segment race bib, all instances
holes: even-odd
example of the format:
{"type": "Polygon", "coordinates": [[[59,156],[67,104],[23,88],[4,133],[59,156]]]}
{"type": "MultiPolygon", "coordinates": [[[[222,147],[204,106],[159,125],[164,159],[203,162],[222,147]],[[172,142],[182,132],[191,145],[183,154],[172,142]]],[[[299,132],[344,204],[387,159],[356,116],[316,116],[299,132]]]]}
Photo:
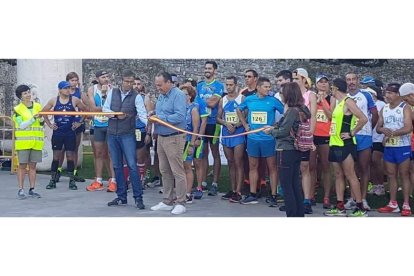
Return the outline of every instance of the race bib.
{"type": "Polygon", "coordinates": [[[138,129],[136,129],[135,133],[136,137],[136,141],[140,142],[141,140],[141,131],[138,129]]]}
{"type": "Polygon", "coordinates": [[[251,122],[254,124],[267,124],[267,112],[252,112],[251,115],[251,122]]]}
{"type": "Polygon", "coordinates": [[[394,147],[399,146],[400,142],[400,137],[389,137],[386,142],[385,145],[385,146],[390,147],[394,147]]]}
{"type": "Polygon", "coordinates": [[[317,122],[321,122],[326,123],[329,121],[328,118],[323,110],[318,110],[316,116],[316,118],[317,122]]]}
{"type": "Polygon", "coordinates": [[[209,117],[211,114],[211,108],[207,107],[205,109],[209,117]]]}
{"type": "Polygon", "coordinates": [[[336,123],[334,122],[332,122],[330,128],[330,135],[336,135],[336,123]]]}
{"type": "Polygon", "coordinates": [[[236,124],[239,123],[239,119],[236,113],[237,112],[226,112],[225,115],[225,121],[228,123],[236,124]]]}
{"type": "Polygon", "coordinates": [[[98,116],[94,116],[94,119],[99,122],[102,123],[104,123],[108,122],[109,118],[106,116],[100,115],[96,115],[98,116]]]}

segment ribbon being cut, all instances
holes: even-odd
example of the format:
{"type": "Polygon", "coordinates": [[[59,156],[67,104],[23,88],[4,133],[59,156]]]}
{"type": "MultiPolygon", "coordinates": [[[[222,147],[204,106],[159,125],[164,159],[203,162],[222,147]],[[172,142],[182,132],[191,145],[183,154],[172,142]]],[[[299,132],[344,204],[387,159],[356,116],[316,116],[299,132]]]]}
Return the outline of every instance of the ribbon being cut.
{"type": "MultiPolygon", "coordinates": [[[[185,130],[178,128],[168,123],[163,121],[156,117],[149,117],[149,120],[153,122],[156,122],[173,129],[177,131],[192,135],[194,135],[202,137],[208,137],[215,138],[213,137],[218,137],[220,136],[207,135],[203,135],[195,133],[185,130]]],[[[223,136],[220,138],[231,138],[246,135],[256,133],[264,130],[268,127],[264,127],[257,129],[248,131],[246,132],[233,135],[223,136]]]]}
{"type": "MultiPolygon", "coordinates": [[[[48,111],[46,112],[39,112],[39,115],[55,115],[78,116],[90,116],[99,115],[103,116],[118,115],[122,115],[125,113],[119,112],[87,112],[65,111],[62,112],[60,111],[48,111]]],[[[213,138],[217,136],[209,135],[202,135],[178,128],[168,123],[163,121],[156,117],[149,117],[150,121],[158,123],[170,128],[171,128],[177,131],[188,134],[203,137],[209,137],[213,138]]],[[[252,130],[246,132],[233,135],[226,136],[222,136],[222,138],[229,138],[241,136],[256,133],[262,131],[266,129],[266,127],[263,127],[258,129],[252,130]]]]}

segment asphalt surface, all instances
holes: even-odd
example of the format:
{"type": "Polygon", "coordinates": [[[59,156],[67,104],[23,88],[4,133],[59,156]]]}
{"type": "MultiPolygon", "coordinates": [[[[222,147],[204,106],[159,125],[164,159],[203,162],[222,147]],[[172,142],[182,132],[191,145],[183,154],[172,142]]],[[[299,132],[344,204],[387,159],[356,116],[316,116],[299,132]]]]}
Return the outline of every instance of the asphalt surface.
{"type": "MultiPolygon", "coordinates": [[[[17,199],[17,184],[16,175],[12,175],[6,171],[0,171],[0,217],[176,217],[168,211],[151,211],[150,207],[156,204],[162,200],[162,194],[159,193],[160,187],[149,188],[144,191],[144,197],[145,210],[139,210],[135,207],[132,192],[128,192],[128,206],[107,207],[107,203],[115,198],[117,194],[104,191],[88,192],[85,188],[90,183],[90,179],[83,183],[77,183],[79,190],[73,191],[68,189],[69,178],[62,177],[55,190],[45,190],[51,176],[38,174],[36,186],[36,191],[43,197],[39,198],[29,198],[22,200],[17,199]]],[[[193,200],[193,204],[187,204],[187,212],[178,216],[183,217],[285,217],[285,213],[278,210],[278,208],[270,208],[265,202],[265,198],[259,198],[259,204],[251,205],[243,205],[220,199],[222,194],[215,196],[208,196],[206,192],[201,200],[193,200]]],[[[313,214],[305,217],[324,217],[331,220],[323,215],[324,210],[321,203],[313,207],[313,214]]],[[[381,214],[375,211],[371,211],[368,216],[372,217],[389,216],[400,217],[400,214],[381,214]]],[[[27,194],[29,184],[26,176],[25,188],[27,194]]]]}

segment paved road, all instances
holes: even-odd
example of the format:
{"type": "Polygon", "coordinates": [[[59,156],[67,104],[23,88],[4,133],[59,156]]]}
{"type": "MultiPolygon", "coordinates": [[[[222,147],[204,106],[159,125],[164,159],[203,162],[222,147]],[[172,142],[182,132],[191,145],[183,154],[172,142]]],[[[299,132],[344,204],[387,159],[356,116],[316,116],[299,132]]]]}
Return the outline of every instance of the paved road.
{"type": "MultiPolygon", "coordinates": [[[[109,207],[105,204],[117,196],[113,193],[109,193],[105,191],[93,192],[87,192],[85,189],[89,182],[82,183],[78,183],[78,191],[72,191],[68,189],[68,177],[62,177],[61,182],[57,183],[57,188],[53,190],[46,190],[45,187],[49,181],[49,176],[45,175],[38,175],[36,191],[42,195],[41,199],[29,198],[22,200],[17,200],[17,187],[16,176],[4,171],[0,171],[0,217],[173,217],[168,211],[151,211],[150,207],[158,203],[162,199],[162,195],[158,193],[159,188],[148,189],[144,191],[144,203],[146,206],[146,210],[139,210],[134,207],[133,202],[132,193],[128,194],[128,206],[109,207]]],[[[187,204],[187,213],[179,216],[190,217],[285,217],[285,213],[278,210],[278,208],[271,208],[264,202],[265,198],[260,199],[260,203],[255,205],[244,205],[231,203],[220,199],[220,196],[212,197],[205,194],[201,200],[196,200],[191,204],[187,204]]],[[[313,207],[314,213],[308,217],[324,217],[323,214],[322,204],[313,207]]],[[[369,216],[392,216],[399,217],[399,214],[382,215],[376,212],[370,212],[369,216]]]]}

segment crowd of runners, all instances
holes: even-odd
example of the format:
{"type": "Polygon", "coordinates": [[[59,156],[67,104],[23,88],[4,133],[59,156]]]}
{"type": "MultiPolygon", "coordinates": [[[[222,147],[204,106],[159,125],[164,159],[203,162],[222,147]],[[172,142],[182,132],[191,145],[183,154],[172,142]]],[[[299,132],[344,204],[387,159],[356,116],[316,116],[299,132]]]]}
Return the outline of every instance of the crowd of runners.
{"type": "Polygon", "coordinates": [[[384,213],[399,213],[403,216],[411,216],[409,201],[414,183],[414,154],[413,131],[414,83],[384,83],[371,76],[359,76],[353,71],[340,78],[334,78],[320,72],[313,80],[304,68],[275,72],[274,80],[262,76],[252,68],[244,71],[244,82],[232,74],[221,81],[216,78],[218,67],[216,61],[205,61],[203,81],[187,78],[180,84],[177,75],[162,71],[155,76],[154,83],[157,91],[148,91],[139,77],[131,70],[122,71],[120,86],[112,85],[109,71],[97,70],[92,86],[81,92],[78,73],[70,72],[63,81],[57,81],[57,93],[43,106],[33,100],[29,85],[19,85],[15,90],[20,103],[14,107],[15,142],[19,163],[18,174],[18,198],[41,197],[35,188],[37,163],[42,162],[42,151],[44,144],[44,126],[52,129],[53,160],[51,166],[51,178],[45,189],[55,189],[62,173],[62,165],[66,156],[70,190],[78,190],[76,182],[85,182],[77,171],[78,149],[85,129],[89,129],[94,157],[95,179],[85,187],[88,192],[104,191],[116,193],[114,200],[107,202],[108,206],[127,205],[127,190],[132,190],[135,207],[144,210],[143,189],[160,187],[160,202],[149,209],[156,211],[168,211],[177,215],[187,212],[188,205],[207,196],[216,197],[222,185],[220,143],[227,159],[230,191],[220,195],[223,200],[244,205],[258,204],[263,188],[269,186],[266,204],[286,212],[287,217],[302,217],[314,211],[316,187],[323,188],[323,206],[326,216],[367,216],[371,208],[366,195],[384,196],[389,189],[390,202],[376,211],[384,213]],[[57,113],[53,116],[39,115],[41,111],[81,111],[96,112],[94,116],[74,116],[57,113]],[[397,201],[398,182],[402,185],[403,203],[399,205],[397,201]],[[24,180],[27,173],[30,185],[28,193],[24,190],[24,180]],[[347,185],[350,190],[350,198],[344,198],[347,185]],[[212,172],[209,171],[209,153],[212,157],[212,172]],[[105,168],[110,179],[103,179],[105,168]],[[211,184],[206,181],[210,172],[212,176],[211,184]],[[247,184],[250,192],[243,192],[247,184]]]}

